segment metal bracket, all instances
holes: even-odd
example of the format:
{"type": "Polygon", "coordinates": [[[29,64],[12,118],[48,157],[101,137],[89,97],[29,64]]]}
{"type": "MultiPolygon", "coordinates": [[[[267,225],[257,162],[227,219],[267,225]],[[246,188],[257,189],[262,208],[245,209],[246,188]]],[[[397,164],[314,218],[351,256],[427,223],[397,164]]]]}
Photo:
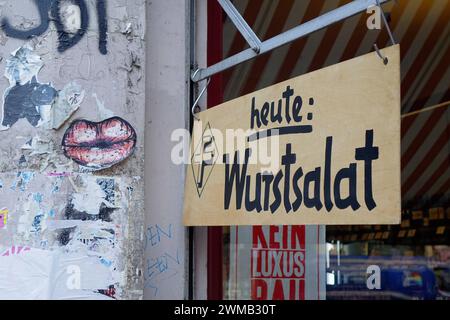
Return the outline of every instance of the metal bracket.
{"type": "Polygon", "coordinates": [[[218,0],[219,3],[228,16],[241,34],[243,36],[254,52],[259,53],[260,49],[261,42],[257,35],[253,31],[232,3],[228,0],[218,0]]]}
{"type": "Polygon", "coordinates": [[[227,0],[218,0],[230,18],[249,43],[251,48],[247,49],[207,68],[195,70],[191,75],[191,81],[197,82],[208,78],[218,73],[270,51],[328,26],[332,24],[345,19],[361,12],[366,11],[368,7],[382,4],[392,0],[355,0],[345,5],[333,10],[269,39],[259,43],[259,52],[255,51],[250,41],[256,41],[250,34],[254,34],[250,27],[238,27],[239,23],[246,23],[231,3],[227,0]],[[233,8],[237,14],[229,14],[228,10],[233,13],[233,8]]]}

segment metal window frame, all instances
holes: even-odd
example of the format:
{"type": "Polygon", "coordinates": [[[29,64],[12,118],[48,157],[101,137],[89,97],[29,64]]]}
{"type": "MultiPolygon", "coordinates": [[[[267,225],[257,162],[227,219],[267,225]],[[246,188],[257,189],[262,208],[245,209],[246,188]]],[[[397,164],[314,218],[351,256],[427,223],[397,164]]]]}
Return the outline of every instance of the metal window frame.
{"type": "Polygon", "coordinates": [[[207,79],[216,74],[244,62],[252,59],[279,47],[324,28],[332,24],[345,19],[362,12],[373,6],[377,6],[392,0],[355,0],[349,3],[282,33],[267,40],[261,42],[257,36],[231,2],[230,0],[217,0],[230,19],[251,47],[223,60],[220,62],[206,68],[202,68],[195,70],[191,73],[191,81],[198,82],[207,79]]]}

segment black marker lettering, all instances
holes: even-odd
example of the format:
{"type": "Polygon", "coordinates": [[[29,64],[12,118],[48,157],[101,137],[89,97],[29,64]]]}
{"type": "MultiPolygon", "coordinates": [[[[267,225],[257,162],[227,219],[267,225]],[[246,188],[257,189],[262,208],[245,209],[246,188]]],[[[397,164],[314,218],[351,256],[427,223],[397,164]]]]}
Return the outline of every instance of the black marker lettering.
{"type": "Polygon", "coordinates": [[[332,145],[332,141],[333,141],[332,137],[327,137],[326,140],[325,162],[324,183],[324,197],[325,207],[327,211],[331,211],[333,207],[333,203],[331,199],[331,163],[332,145]]]}
{"type": "Polygon", "coordinates": [[[355,159],[364,161],[364,186],[365,202],[368,209],[371,210],[375,208],[376,204],[373,198],[372,185],[372,161],[379,158],[379,148],[373,146],[373,137],[374,133],[373,130],[366,130],[365,147],[355,149],[355,159]]]}
{"type": "Polygon", "coordinates": [[[340,209],[345,209],[350,206],[354,211],[360,208],[360,205],[357,200],[357,183],[356,179],[357,179],[356,163],[352,163],[348,168],[342,168],[337,174],[334,183],[334,194],[335,202],[336,206],[340,209]],[[341,184],[344,179],[348,179],[348,183],[349,189],[347,198],[343,198],[341,194],[341,184]]]}

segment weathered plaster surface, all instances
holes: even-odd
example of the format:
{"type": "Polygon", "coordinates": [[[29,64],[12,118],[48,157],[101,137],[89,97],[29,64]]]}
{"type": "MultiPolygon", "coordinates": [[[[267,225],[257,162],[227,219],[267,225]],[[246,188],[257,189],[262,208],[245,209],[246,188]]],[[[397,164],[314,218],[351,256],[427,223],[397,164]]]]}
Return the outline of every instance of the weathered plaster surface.
{"type": "MultiPolygon", "coordinates": [[[[42,67],[39,71],[37,80],[42,84],[49,84],[58,92],[58,96],[48,108],[48,123],[37,126],[22,118],[0,132],[0,208],[7,210],[6,224],[0,224],[0,255],[14,247],[30,247],[27,251],[21,250],[20,255],[24,259],[48,259],[58,266],[50,272],[54,275],[64,272],[68,259],[81,259],[82,283],[77,298],[109,298],[105,292],[98,294],[97,290],[107,290],[90,278],[91,273],[83,270],[88,262],[92,264],[90,268],[99,274],[112,276],[105,283],[115,283],[114,293],[108,293],[118,299],[134,299],[142,297],[143,280],[144,198],[144,153],[145,83],[144,79],[145,61],[145,0],[107,0],[106,5],[107,35],[106,54],[100,53],[96,1],[86,1],[89,15],[89,25],[84,35],[78,43],[62,52],[58,48],[58,33],[54,23],[50,22],[46,31],[29,39],[21,39],[5,34],[4,30],[0,30],[0,74],[4,73],[8,60],[16,49],[27,47],[42,60],[42,67]],[[64,134],[74,120],[85,119],[94,122],[101,122],[113,116],[120,117],[128,122],[136,132],[136,144],[133,154],[119,163],[103,170],[94,170],[79,165],[71,159],[65,156],[61,145],[64,134]],[[111,181],[114,192],[110,195],[99,186],[99,181],[111,181]],[[73,230],[64,234],[71,239],[61,241],[61,229],[73,230]],[[104,210],[112,212],[108,221],[101,214],[104,210]],[[109,231],[104,234],[104,229],[114,230],[114,236],[108,240],[109,231]],[[78,208],[75,215],[70,214],[74,206],[78,208]],[[97,238],[90,242],[86,240],[93,236],[97,238]],[[90,247],[94,240],[99,243],[90,247]]],[[[9,24],[18,29],[32,29],[40,24],[39,12],[33,1],[2,0],[0,4],[0,18],[8,17],[9,24]]],[[[80,26],[79,10],[69,2],[67,11],[63,6],[62,19],[68,30],[75,32],[80,26]]],[[[7,77],[0,77],[0,93],[5,96],[12,85],[7,77]]],[[[61,288],[52,293],[49,298],[74,298],[61,288]]],[[[0,267],[10,263],[18,263],[12,255],[1,257],[0,267]]],[[[47,282],[59,288],[62,284],[53,282],[52,274],[47,282]]],[[[7,279],[0,277],[0,289],[7,279]]],[[[22,275],[25,279],[27,275],[25,267],[22,275]]]]}
{"type": "MultiPolygon", "coordinates": [[[[147,81],[146,145],[146,150],[153,150],[145,154],[145,162],[146,194],[145,198],[146,216],[144,278],[144,299],[184,299],[188,297],[188,243],[182,217],[183,210],[185,166],[174,164],[171,157],[172,149],[175,143],[170,140],[175,129],[188,128],[190,107],[188,98],[190,58],[188,37],[189,29],[189,1],[173,0],[149,1],[148,7],[147,60],[147,81]]],[[[199,273],[198,277],[207,276],[199,273]]]]}

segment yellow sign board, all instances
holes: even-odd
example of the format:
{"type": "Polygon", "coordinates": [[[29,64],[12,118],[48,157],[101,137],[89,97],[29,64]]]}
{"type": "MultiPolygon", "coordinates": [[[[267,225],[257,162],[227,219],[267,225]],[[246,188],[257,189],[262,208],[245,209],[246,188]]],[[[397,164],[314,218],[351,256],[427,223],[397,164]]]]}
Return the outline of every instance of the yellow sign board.
{"type": "Polygon", "coordinates": [[[310,73],[286,81],[222,104],[198,114],[199,120],[195,122],[192,139],[190,163],[187,169],[185,192],[184,223],[191,226],[252,225],[351,224],[399,224],[401,215],[400,164],[400,58],[398,45],[380,51],[390,60],[386,66],[375,52],[310,73]]]}

